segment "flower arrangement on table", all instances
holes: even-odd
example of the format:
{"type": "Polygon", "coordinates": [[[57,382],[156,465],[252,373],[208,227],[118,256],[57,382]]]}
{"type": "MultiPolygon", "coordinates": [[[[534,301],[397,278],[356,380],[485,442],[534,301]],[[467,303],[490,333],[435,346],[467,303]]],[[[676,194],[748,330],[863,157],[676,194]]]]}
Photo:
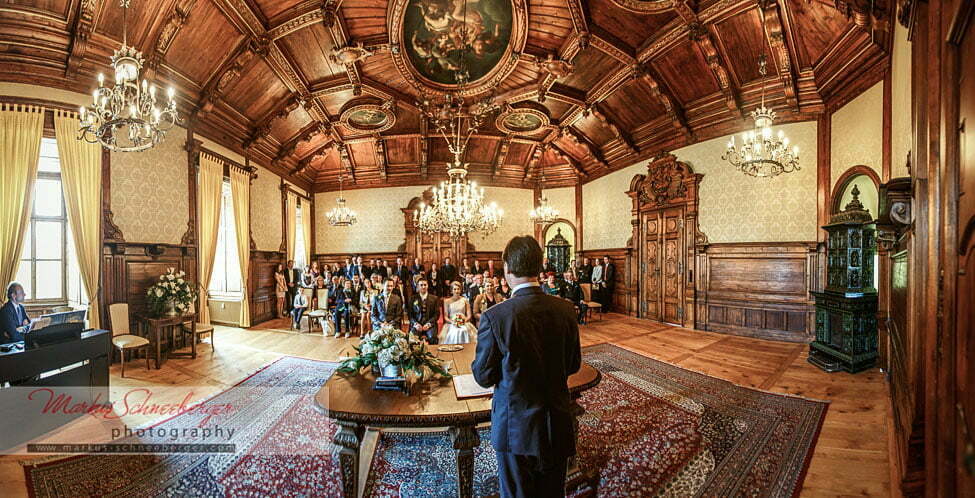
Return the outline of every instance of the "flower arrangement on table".
{"type": "Polygon", "coordinates": [[[149,314],[155,318],[165,314],[172,316],[183,313],[192,308],[197,296],[194,284],[187,279],[184,271],[175,272],[175,268],[169,267],[166,274],[160,275],[159,281],[147,289],[147,305],[149,314]]]}
{"type": "Polygon", "coordinates": [[[457,314],[456,313],[452,319],[452,323],[456,326],[459,327],[463,327],[467,321],[465,316],[461,314],[457,314]]]}
{"type": "Polygon", "coordinates": [[[407,334],[389,325],[383,325],[381,328],[364,336],[358,346],[352,346],[358,352],[356,356],[343,360],[337,371],[348,374],[358,374],[363,368],[374,367],[382,371],[383,375],[390,377],[401,375],[400,372],[413,374],[417,382],[422,382],[427,375],[427,371],[444,378],[448,378],[452,376],[443,365],[443,361],[428,351],[425,343],[415,336],[407,334]]]}

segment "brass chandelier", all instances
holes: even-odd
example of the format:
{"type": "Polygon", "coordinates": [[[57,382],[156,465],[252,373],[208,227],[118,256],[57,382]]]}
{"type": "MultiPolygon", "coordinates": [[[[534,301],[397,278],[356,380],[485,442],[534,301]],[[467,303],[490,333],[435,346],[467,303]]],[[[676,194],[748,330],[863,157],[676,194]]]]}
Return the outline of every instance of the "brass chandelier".
{"type": "Polygon", "coordinates": [[[736,147],[735,136],[731,137],[725,153],[722,157],[743,173],[756,177],[774,177],[784,173],[789,173],[800,170],[798,146],[789,147],[789,140],[781,129],[774,137],[771,127],[776,116],[775,112],[765,106],[765,85],[764,78],[767,72],[765,55],[761,55],[759,65],[759,74],[763,77],[761,106],[750,113],[755,123],[755,129],[742,134],[742,144],[736,147]]]}
{"type": "Polygon", "coordinates": [[[343,195],[343,185],[344,177],[340,173],[340,191],[339,196],[336,200],[337,206],[326,213],[326,218],[331,226],[350,226],[357,223],[357,213],[346,206],[346,201],[343,195]]]}
{"type": "Polygon", "coordinates": [[[91,143],[100,143],[111,151],[124,152],[141,151],[153,147],[162,140],[166,132],[179,121],[172,86],[167,91],[169,104],[162,108],[156,107],[156,87],[142,78],[140,85],[140,74],[144,61],[141,53],[133,47],[127,45],[127,11],[131,0],[119,0],[123,11],[123,43],[110,59],[114,72],[114,86],[106,87],[103,73],[98,75],[98,87],[93,93],[92,107],[81,106],[79,114],[80,126],[78,138],[91,143]]]}
{"type": "Polygon", "coordinates": [[[554,207],[549,205],[547,199],[544,194],[544,185],[545,181],[544,170],[544,164],[541,169],[540,188],[541,192],[538,206],[533,209],[529,212],[529,217],[535,224],[549,224],[554,222],[559,218],[560,212],[554,207]]]}
{"type": "Polygon", "coordinates": [[[503,211],[494,203],[486,203],[484,199],[484,188],[478,188],[476,183],[467,179],[468,169],[462,158],[470,138],[497,107],[488,99],[479,101],[466,108],[463,98],[447,95],[440,104],[434,104],[427,98],[417,104],[429,122],[445,140],[454,159],[448,166],[448,180],[432,189],[432,201],[429,205],[422,203],[414,213],[414,221],[419,231],[427,233],[447,233],[455,239],[480,231],[485,236],[497,230],[502,225],[503,211]]]}

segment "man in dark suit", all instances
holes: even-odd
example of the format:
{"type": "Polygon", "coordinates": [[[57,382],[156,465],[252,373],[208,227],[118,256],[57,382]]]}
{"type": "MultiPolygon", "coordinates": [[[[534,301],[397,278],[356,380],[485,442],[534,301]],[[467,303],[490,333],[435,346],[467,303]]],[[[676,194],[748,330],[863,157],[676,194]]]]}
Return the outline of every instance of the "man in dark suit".
{"type": "Polygon", "coordinates": [[[25,292],[21,284],[12,281],[7,287],[6,292],[6,303],[0,309],[0,343],[5,344],[24,340],[23,334],[27,329],[31,321],[27,315],[23,302],[25,298],[25,292]]]}
{"type": "Polygon", "coordinates": [[[421,263],[419,258],[414,258],[414,263],[409,268],[411,276],[419,274],[425,271],[425,267],[421,263]]]}
{"type": "Polygon", "coordinates": [[[456,266],[451,263],[451,257],[445,257],[443,266],[440,269],[441,283],[446,290],[452,282],[457,279],[458,275],[456,266]]]}
{"type": "Polygon", "coordinates": [[[394,291],[395,283],[391,280],[386,280],[384,291],[376,296],[373,301],[371,315],[371,319],[374,330],[378,330],[382,324],[390,324],[396,329],[400,329],[402,320],[403,310],[403,303],[401,299],[394,291]]]}
{"type": "Polygon", "coordinates": [[[341,333],[341,325],[344,320],[346,326],[346,337],[350,336],[352,326],[351,321],[353,304],[357,301],[358,297],[353,290],[352,280],[345,280],[342,287],[336,290],[334,294],[334,299],[335,307],[333,312],[334,328],[334,337],[339,337],[341,333]]]}
{"type": "Polygon", "coordinates": [[[382,280],[386,281],[390,277],[389,268],[385,260],[380,260],[380,264],[376,268],[373,273],[378,273],[382,278],[382,280]]]}
{"type": "Polygon", "coordinates": [[[616,276],[616,268],[608,256],[603,256],[604,276],[604,283],[605,281],[604,291],[602,295],[603,299],[602,305],[604,311],[608,312],[612,306],[614,289],[616,276]]]}
{"type": "Polygon", "coordinates": [[[565,281],[560,288],[560,296],[575,305],[578,311],[577,322],[581,325],[585,325],[585,318],[588,308],[585,299],[583,291],[573,272],[567,270],[564,274],[565,281]]]}
{"type": "Polygon", "coordinates": [[[393,269],[391,276],[394,275],[398,277],[401,285],[402,283],[404,302],[408,302],[412,294],[412,277],[410,272],[408,266],[404,264],[402,257],[398,257],[396,261],[396,265],[393,269]]]}
{"type": "Polygon", "coordinates": [[[482,315],[479,323],[477,349],[472,372],[478,384],[485,387],[494,386],[491,439],[497,455],[501,497],[563,497],[567,459],[576,452],[571,402],[566,379],[581,368],[581,354],[578,330],[572,306],[563,299],[544,295],[536,278],[542,269],[542,249],[532,236],[521,236],[510,240],[503,254],[505,277],[512,289],[511,298],[490,308],[482,315]]]}
{"type": "Polygon", "coordinates": [[[369,264],[363,266],[361,271],[362,275],[363,281],[371,280],[371,276],[375,270],[375,259],[369,260],[369,264]]]}
{"type": "Polygon", "coordinates": [[[484,284],[483,275],[479,274],[473,274],[471,283],[467,286],[464,293],[468,300],[473,307],[474,300],[481,292],[484,284]]]}
{"type": "Polygon", "coordinates": [[[417,291],[412,300],[409,311],[410,321],[410,331],[417,336],[421,338],[425,338],[429,344],[438,344],[438,336],[437,323],[439,319],[439,299],[435,296],[429,293],[429,283],[424,279],[420,279],[417,284],[417,291]]]}
{"type": "Polygon", "coordinates": [[[352,257],[351,264],[347,266],[345,275],[347,279],[352,279],[356,275],[360,275],[362,270],[361,258],[352,257]]]}
{"type": "Polygon", "coordinates": [[[578,277],[580,284],[592,284],[591,276],[592,277],[593,266],[589,263],[589,258],[585,257],[582,260],[582,265],[579,271],[578,277]]]}
{"type": "Polygon", "coordinates": [[[286,284],[286,298],[285,302],[286,310],[289,314],[292,311],[294,298],[296,293],[297,286],[297,282],[300,282],[300,279],[296,279],[297,271],[294,267],[294,260],[288,260],[286,264],[287,267],[284,273],[286,284]]]}
{"type": "Polygon", "coordinates": [[[475,274],[479,274],[483,273],[484,270],[480,263],[480,260],[475,260],[473,266],[470,271],[475,274]]]}

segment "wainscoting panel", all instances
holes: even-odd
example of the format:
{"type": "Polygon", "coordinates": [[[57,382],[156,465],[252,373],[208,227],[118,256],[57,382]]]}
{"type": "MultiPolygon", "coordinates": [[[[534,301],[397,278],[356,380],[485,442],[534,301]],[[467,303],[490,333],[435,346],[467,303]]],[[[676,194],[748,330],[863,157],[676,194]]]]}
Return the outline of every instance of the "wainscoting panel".
{"type": "Polygon", "coordinates": [[[769,339],[797,342],[806,342],[814,338],[813,301],[810,291],[818,289],[820,254],[816,242],[784,243],[740,243],[712,244],[704,246],[697,259],[697,314],[694,328],[769,339]]]}
{"type": "Polygon", "coordinates": [[[252,326],[276,317],[276,298],[275,289],[276,285],[274,274],[278,264],[285,264],[285,256],[283,252],[275,251],[261,251],[251,250],[250,255],[250,275],[248,286],[251,321],[252,326]]]}
{"type": "Polygon", "coordinates": [[[177,271],[185,271],[189,280],[197,282],[197,269],[196,248],[191,246],[160,244],[106,242],[103,247],[102,266],[102,322],[106,328],[110,327],[108,308],[110,304],[124,302],[129,304],[129,313],[133,331],[137,330],[138,317],[146,312],[146,290],[157,281],[160,275],[167,272],[168,268],[173,268],[177,271]]]}

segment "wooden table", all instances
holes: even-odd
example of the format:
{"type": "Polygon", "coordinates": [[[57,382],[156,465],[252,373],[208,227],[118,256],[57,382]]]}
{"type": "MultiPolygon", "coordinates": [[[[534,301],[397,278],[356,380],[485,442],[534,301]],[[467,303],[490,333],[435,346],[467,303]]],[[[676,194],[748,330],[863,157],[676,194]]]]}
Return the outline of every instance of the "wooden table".
{"type": "MultiPolygon", "coordinates": [[[[353,376],[335,374],[328,379],[315,396],[315,406],[318,411],[335,420],[339,427],[333,441],[340,447],[339,455],[344,496],[355,497],[357,493],[360,450],[366,426],[379,427],[447,427],[456,453],[458,477],[458,497],[469,497],[473,495],[474,450],[481,442],[475,425],[491,420],[491,398],[456,399],[452,381],[429,382],[419,389],[420,393],[408,396],[400,392],[376,391],[372,389],[374,378],[372,374],[353,376]]],[[[573,402],[574,415],[577,419],[584,411],[577,401],[582,392],[597,385],[601,379],[601,373],[590,365],[583,362],[581,369],[567,380],[573,402]]],[[[446,362],[453,361],[452,374],[470,374],[476,346],[468,343],[462,351],[451,353],[432,351],[446,362]]],[[[570,469],[574,467],[574,462],[570,461],[570,469]]]]}
{"type": "MultiPolygon", "coordinates": [[[[179,358],[190,358],[195,359],[197,355],[196,346],[196,319],[197,315],[194,311],[186,314],[156,318],[143,317],[143,321],[148,329],[151,346],[155,353],[155,368],[159,369],[164,362],[170,357],[179,358]],[[187,322],[191,323],[191,352],[179,352],[173,351],[174,347],[174,337],[172,333],[173,328],[180,327],[187,322]],[[169,350],[163,351],[161,347],[161,332],[164,328],[169,331],[169,350]]],[[[182,330],[178,333],[182,334],[182,330]]]]}

